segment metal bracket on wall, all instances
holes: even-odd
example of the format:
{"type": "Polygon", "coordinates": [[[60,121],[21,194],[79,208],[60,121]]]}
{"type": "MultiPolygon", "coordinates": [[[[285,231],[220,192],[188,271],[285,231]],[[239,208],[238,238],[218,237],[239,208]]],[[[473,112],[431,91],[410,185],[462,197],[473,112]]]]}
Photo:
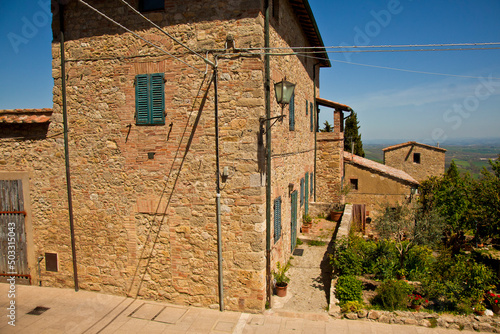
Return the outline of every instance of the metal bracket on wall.
{"type": "Polygon", "coordinates": [[[286,115],[279,115],[281,116],[272,117],[268,119],[261,117],[259,118],[260,126],[260,131],[261,135],[265,134],[268,130],[269,131],[272,126],[278,121],[280,121],[281,122],[286,115]],[[264,130],[264,122],[268,121],[269,120],[274,120],[274,121],[270,126],[268,129],[264,130]]]}

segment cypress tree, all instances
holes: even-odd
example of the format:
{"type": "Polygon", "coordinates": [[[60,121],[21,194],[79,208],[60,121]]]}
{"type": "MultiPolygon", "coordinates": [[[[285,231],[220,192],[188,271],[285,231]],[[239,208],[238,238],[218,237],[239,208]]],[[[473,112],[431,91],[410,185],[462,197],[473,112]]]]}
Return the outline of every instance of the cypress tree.
{"type": "Polygon", "coordinates": [[[358,125],[357,114],[353,111],[351,116],[347,118],[345,123],[344,140],[344,151],[351,152],[352,143],[354,143],[354,154],[363,157],[365,156],[362,143],[361,136],[359,132],[360,126],[358,125]]]}

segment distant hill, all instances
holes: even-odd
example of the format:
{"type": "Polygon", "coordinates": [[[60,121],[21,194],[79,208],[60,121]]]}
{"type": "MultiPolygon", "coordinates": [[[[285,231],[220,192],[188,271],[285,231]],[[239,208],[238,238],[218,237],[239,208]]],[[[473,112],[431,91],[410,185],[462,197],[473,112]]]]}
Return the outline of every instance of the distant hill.
{"type": "MultiPolygon", "coordinates": [[[[478,178],[483,167],[489,168],[489,159],[496,159],[500,153],[500,138],[498,139],[460,139],[450,140],[440,147],[447,149],[445,157],[445,168],[448,168],[453,159],[461,172],[469,172],[473,177],[478,178]]],[[[382,149],[389,146],[408,141],[409,140],[396,141],[392,140],[382,141],[364,141],[363,146],[365,153],[365,158],[383,163],[383,153],[382,149]]]]}

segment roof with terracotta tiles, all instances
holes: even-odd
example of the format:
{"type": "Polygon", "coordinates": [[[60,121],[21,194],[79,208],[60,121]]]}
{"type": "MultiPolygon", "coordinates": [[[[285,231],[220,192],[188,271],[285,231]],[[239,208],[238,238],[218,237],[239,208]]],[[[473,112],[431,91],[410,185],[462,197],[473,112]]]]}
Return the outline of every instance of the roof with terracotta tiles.
{"type": "Polygon", "coordinates": [[[343,104],[318,97],[316,99],[317,104],[320,105],[330,107],[338,110],[345,111],[352,111],[352,109],[350,106],[343,104]]]}
{"type": "Polygon", "coordinates": [[[0,110],[0,124],[22,124],[45,123],[50,122],[50,118],[52,114],[53,110],[49,108],[43,108],[41,109],[20,109],[0,110]]]}
{"type": "Polygon", "coordinates": [[[446,152],[448,150],[439,147],[428,145],[420,143],[414,141],[411,141],[391,146],[384,148],[383,151],[387,151],[396,149],[411,145],[419,146],[440,151],[442,152],[446,152]]]}
{"type": "Polygon", "coordinates": [[[401,180],[408,183],[418,185],[419,183],[418,181],[404,171],[364,158],[344,151],[344,161],[347,162],[364,167],[373,171],[378,172],[387,176],[401,180]]]}

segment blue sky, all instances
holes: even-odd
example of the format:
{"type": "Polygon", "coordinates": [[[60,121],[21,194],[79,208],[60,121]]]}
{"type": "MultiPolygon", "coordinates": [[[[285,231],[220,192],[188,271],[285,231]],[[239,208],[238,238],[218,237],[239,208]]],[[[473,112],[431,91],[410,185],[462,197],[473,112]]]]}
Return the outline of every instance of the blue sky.
{"type": "MultiPolygon", "coordinates": [[[[332,68],[322,70],[320,93],[321,97],[349,105],[357,112],[362,138],[366,140],[383,139],[417,140],[433,144],[437,142],[445,143],[453,138],[474,137],[500,137],[500,79],[488,79],[500,77],[500,50],[476,51],[408,52],[384,53],[330,54],[332,68]],[[417,71],[479,77],[486,79],[452,77],[406,72],[341,63],[335,60],[417,71]]],[[[433,0],[373,0],[353,1],[309,0],[325,45],[383,45],[500,42],[500,1],[494,0],[433,0]]],[[[331,112],[325,109],[320,120],[321,124],[332,118],[331,112]]]]}
{"type": "MultiPolygon", "coordinates": [[[[474,137],[500,137],[500,80],[491,78],[500,78],[500,50],[472,51],[369,53],[330,53],[332,67],[321,71],[321,97],[350,105],[357,113],[361,128],[362,138],[366,141],[380,139],[417,140],[433,144],[438,141],[444,144],[453,138],[474,137]],[[476,77],[466,78],[415,73],[349,64],[345,62],[417,71],[476,77]]],[[[309,0],[324,42],[326,46],[359,45],[436,44],[449,43],[500,42],[500,0],[355,0],[309,0]]],[[[52,107],[51,46],[51,32],[48,0],[18,0],[14,1],[0,1],[0,109],[52,107]]],[[[332,112],[324,108],[320,121],[333,120],[332,112]]]]}

